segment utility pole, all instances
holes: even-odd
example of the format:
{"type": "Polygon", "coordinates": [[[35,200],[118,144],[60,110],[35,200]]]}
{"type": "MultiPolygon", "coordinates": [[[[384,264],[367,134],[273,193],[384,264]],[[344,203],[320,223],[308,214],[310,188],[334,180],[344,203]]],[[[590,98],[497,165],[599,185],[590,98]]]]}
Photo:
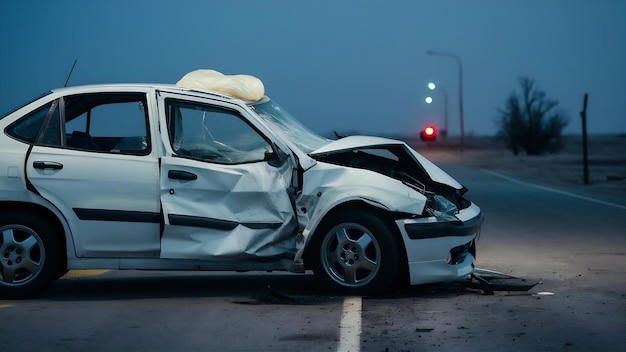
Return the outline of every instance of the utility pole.
{"type": "Polygon", "coordinates": [[[587,137],[586,116],[588,97],[588,95],[586,92],[584,96],[583,109],[580,114],[582,119],[582,127],[583,149],[583,161],[584,179],[584,183],[586,186],[589,182],[588,159],[587,137]]]}

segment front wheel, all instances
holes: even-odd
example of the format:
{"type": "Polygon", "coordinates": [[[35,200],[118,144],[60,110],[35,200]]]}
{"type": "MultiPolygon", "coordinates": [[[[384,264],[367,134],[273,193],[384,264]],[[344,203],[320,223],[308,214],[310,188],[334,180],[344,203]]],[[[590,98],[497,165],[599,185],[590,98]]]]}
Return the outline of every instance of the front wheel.
{"type": "Polygon", "coordinates": [[[0,298],[11,299],[29,298],[38,294],[46,288],[57,278],[61,265],[61,259],[59,242],[48,222],[36,215],[18,211],[9,211],[0,214],[0,298]]]}
{"type": "Polygon", "coordinates": [[[395,282],[398,276],[401,255],[398,255],[398,246],[394,238],[392,231],[379,217],[367,212],[351,210],[332,215],[321,226],[313,240],[312,247],[317,257],[313,264],[316,277],[324,284],[330,287],[347,293],[362,294],[378,293],[391,287],[395,282]]]}

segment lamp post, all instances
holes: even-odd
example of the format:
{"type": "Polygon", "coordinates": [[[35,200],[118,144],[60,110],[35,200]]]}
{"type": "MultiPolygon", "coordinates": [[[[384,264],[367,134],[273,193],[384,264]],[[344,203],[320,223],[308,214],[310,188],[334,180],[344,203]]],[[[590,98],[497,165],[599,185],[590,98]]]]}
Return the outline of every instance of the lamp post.
{"type": "Polygon", "coordinates": [[[460,150],[462,153],[464,146],[464,128],[463,105],[463,90],[462,85],[463,87],[462,81],[463,83],[462,63],[460,59],[456,54],[447,52],[431,51],[427,51],[427,55],[444,56],[451,57],[457,62],[459,75],[458,74],[459,98],[460,123],[460,150]]]}
{"type": "MultiPolygon", "coordinates": [[[[439,87],[438,89],[442,91],[444,96],[444,129],[442,132],[443,137],[445,138],[447,137],[448,129],[448,95],[446,89],[442,87],[439,87]]],[[[430,90],[434,90],[437,89],[437,87],[434,82],[429,82],[427,86],[430,90]]],[[[432,98],[428,97],[427,96],[426,101],[428,104],[432,103],[432,98]]]]}

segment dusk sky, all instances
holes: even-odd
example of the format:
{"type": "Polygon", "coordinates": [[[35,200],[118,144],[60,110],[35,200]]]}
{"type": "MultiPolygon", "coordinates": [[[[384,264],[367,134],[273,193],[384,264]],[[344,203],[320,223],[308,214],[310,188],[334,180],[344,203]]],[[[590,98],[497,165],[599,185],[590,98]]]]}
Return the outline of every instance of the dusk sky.
{"type": "Polygon", "coordinates": [[[174,83],[186,73],[199,68],[214,69],[227,74],[252,74],[264,81],[266,93],[314,131],[325,135],[334,130],[345,134],[402,135],[416,132],[428,122],[443,126],[443,95],[441,91],[430,92],[425,84],[433,80],[449,95],[449,127],[451,136],[459,134],[458,66],[452,58],[427,55],[428,50],[455,53],[463,62],[465,134],[494,135],[497,129],[495,121],[509,94],[519,87],[518,77],[530,77],[570,117],[565,134],[581,134],[580,114],[584,94],[589,92],[588,129],[592,134],[626,133],[626,0],[553,0],[326,1],[258,0],[200,1],[117,1],[16,1],[2,0],[0,4],[0,115],[51,89],[63,86],[74,60],[78,61],[68,85],[103,83],[174,83]],[[436,101],[430,105],[423,103],[428,94],[436,101]]]}

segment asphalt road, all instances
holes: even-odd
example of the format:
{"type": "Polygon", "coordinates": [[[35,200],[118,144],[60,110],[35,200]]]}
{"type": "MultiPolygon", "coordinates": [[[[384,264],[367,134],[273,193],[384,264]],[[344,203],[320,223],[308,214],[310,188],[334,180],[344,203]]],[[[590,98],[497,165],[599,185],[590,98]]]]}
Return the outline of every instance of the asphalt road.
{"type": "Polygon", "coordinates": [[[40,298],[23,301],[0,301],[0,351],[304,351],[626,351],[623,339],[626,334],[626,200],[619,196],[588,193],[577,189],[555,188],[512,179],[508,176],[454,165],[441,165],[469,189],[468,197],[481,206],[486,218],[478,245],[478,267],[499,271],[540,283],[528,292],[498,291],[491,295],[453,283],[413,287],[385,297],[341,297],[318,291],[311,275],[297,275],[281,273],[201,273],[73,271],[57,282],[40,298]]]}

